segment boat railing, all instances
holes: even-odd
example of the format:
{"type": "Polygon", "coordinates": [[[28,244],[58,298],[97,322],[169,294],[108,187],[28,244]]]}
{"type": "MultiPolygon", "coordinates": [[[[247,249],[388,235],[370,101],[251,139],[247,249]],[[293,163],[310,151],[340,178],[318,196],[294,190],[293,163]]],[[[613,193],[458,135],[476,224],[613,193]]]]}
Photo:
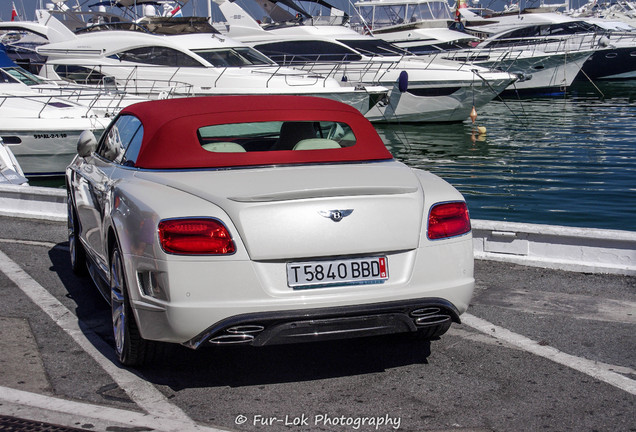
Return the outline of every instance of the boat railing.
{"type": "MultiPolygon", "coordinates": [[[[563,37],[548,37],[535,39],[529,38],[518,38],[506,40],[501,43],[486,46],[484,49],[503,50],[507,49],[516,50],[521,49],[534,52],[554,53],[580,51],[598,49],[606,47],[610,43],[610,39],[605,34],[599,33],[587,33],[583,34],[574,34],[563,37]]],[[[479,49],[479,46],[475,48],[479,49]]]]}
{"type": "MultiPolygon", "coordinates": [[[[175,78],[181,68],[176,68],[170,77],[166,79],[146,78],[139,78],[139,76],[144,76],[144,71],[151,68],[156,68],[156,66],[139,66],[137,65],[132,67],[128,66],[123,67],[130,70],[127,76],[122,78],[114,78],[117,89],[123,92],[152,97],[157,97],[161,99],[179,96],[193,96],[195,93],[193,85],[185,82],[180,81],[175,78]]],[[[109,70],[114,66],[108,65],[109,70]]]]}
{"type": "MultiPolygon", "coordinates": [[[[12,100],[17,100],[22,102],[27,101],[35,101],[40,102],[41,106],[37,113],[36,118],[44,118],[43,114],[46,109],[50,107],[60,108],[58,104],[64,101],[65,99],[51,94],[39,94],[35,92],[32,94],[27,95],[21,94],[22,95],[0,94],[0,108],[4,106],[7,101],[12,100]]],[[[96,116],[97,114],[88,106],[81,103],[77,103],[72,105],[72,107],[85,110],[82,116],[87,118],[96,116]]],[[[66,107],[71,107],[68,103],[66,107]]],[[[69,101],[70,104],[73,101],[69,101]]]]}
{"type": "Polygon", "coordinates": [[[292,67],[328,78],[338,79],[344,85],[355,85],[363,82],[368,83],[379,84],[386,73],[399,62],[393,61],[387,61],[387,62],[368,60],[357,61],[353,62],[349,61],[335,61],[322,59],[319,54],[316,58],[310,61],[298,60],[293,56],[286,58],[283,64],[292,67]]]}
{"type": "Polygon", "coordinates": [[[491,68],[497,68],[503,63],[510,64],[510,62],[523,58],[539,56],[591,52],[596,49],[603,48],[606,41],[601,40],[601,36],[597,34],[589,34],[584,36],[580,35],[574,38],[566,38],[559,40],[553,40],[536,43],[521,42],[504,46],[492,46],[478,47],[468,50],[464,50],[446,51],[441,54],[443,59],[456,61],[468,64],[479,61],[488,61],[491,68]]]}
{"type": "MultiPolygon", "coordinates": [[[[184,81],[182,72],[187,72],[187,69],[178,67],[171,70],[164,69],[165,79],[152,78],[148,71],[162,69],[162,66],[150,65],[136,65],[132,66],[124,65],[84,65],[78,64],[73,66],[83,69],[82,75],[73,80],[73,72],[62,78],[80,84],[102,85],[114,91],[153,97],[160,94],[165,97],[180,96],[189,96],[202,93],[207,89],[231,88],[233,87],[242,88],[246,85],[241,81],[235,81],[228,87],[228,80],[235,80],[236,76],[228,77],[229,73],[238,68],[230,67],[222,67],[208,68],[209,78],[205,85],[197,85],[184,81]]],[[[313,72],[309,75],[306,70],[294,70],[283,64],[271,64],[273,65],[255,66],[249,69],[250,73],[268,76],[264,83],[266,88],[270,88],[273,84],[273,79],[280,78],[289,86],[312,86],[321,81],[325,88],[330,77],[313,72]],[[300,77],[304,80],[292,80],[300,77]]],[[[244,71],[248,68],[239,68],[244,71]]],[[[61,73],[56,69],[57,75],[61,73]]]]}
{"type": "Polygon", "coordinates": [[[364,83],[368,84],[381,85],[386,75],[391,72],[402,69],[413,70],[442,70],[447,71],[451,67],[456,70],[461,70],[463,65],[459,63],[450,63],[446,61],[442,66],[436,60],[445,58],[440,54],[435,54],[430,56],[407,56],[383,59],[378,57],[352,61],[341,60],[337,61],[324,59],[319,55],[308,61],[305,56],[281,56],[277,61],[284,65],[320,75],[326,78],[335,78],[344,84],[353,85],[364,83]]]}
{"type": "Polygon", "coordinates": [[[94,109],[98,109],[106,115],[111,116],[117,114],[121,109],[130,104],[130,95],[113,87],[105,78],[105,82],[95,86],[87,86],[65,82],[61,82],[55,87],[50,86],[44,87],[31,87],[32,90],[46,96],[50,96],[63,99],[68,100],[87,107],[89,110],[94,109]]]}

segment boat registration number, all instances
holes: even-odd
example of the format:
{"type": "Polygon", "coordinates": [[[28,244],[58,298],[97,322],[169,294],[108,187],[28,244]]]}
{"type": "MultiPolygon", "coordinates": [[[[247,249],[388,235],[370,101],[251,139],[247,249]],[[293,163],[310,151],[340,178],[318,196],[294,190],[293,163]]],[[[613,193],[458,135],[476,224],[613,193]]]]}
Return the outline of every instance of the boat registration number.
{"type": "Polygon", "coordinates": [[[353,259],[298,262],[287,263],[287,276],[288,286],[294,288],[308,288],[332,285],[361,284],[368,283],[381,283],[388,280],[388,264],[386,256],[353,259]]]}

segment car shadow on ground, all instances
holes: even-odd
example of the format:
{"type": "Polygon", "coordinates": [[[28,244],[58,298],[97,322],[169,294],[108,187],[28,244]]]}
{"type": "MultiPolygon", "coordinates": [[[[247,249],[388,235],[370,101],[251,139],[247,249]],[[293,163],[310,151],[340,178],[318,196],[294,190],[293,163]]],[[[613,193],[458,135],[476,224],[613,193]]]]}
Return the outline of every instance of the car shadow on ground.
{"type": "Polygon", "coordinates": [[[388,369],[413,364],[426,364],[430,353],[430,342],[404,335],[387,336],[261,347],[241,346],[226,346],[206,348],[194,351],[181,346],[174,346],[162,361],[148,365],[141,372],[146,379],[157,384],[166,385],[176,391],[184,388],[225,386],[234,387],[316,380],[381,372],[388,369]]]}
{"type": "MultiPolygon", "coordinates": [[[[241,345],[216,346],[195,350],[173,344],[165,344],[165,351],[160,358],[144,366],[133,370],[136,374],[154,384],[168,386],[175,391],[191,388],[226,386],[235,387],[313,380],[381,372],[388,369],[413,364],[427,364],[430,353],[430,341],[419,338],[415,335],[389,335],[383,336],[309,343],[256,347],[241,345]]],[[[94,285],[88,275],[76,276],[70,268],[67,243],[62,243],[48,252],[52,265],[51,270],[55,271],[69,293],[65,296],[75,304],[75,311],[83,331],[96,333],[113,351],[114,341],[111,331],[110,307],[94,285]]],[[[114,358],[114,352],[101,353],[110,359],[114,358]]]]}

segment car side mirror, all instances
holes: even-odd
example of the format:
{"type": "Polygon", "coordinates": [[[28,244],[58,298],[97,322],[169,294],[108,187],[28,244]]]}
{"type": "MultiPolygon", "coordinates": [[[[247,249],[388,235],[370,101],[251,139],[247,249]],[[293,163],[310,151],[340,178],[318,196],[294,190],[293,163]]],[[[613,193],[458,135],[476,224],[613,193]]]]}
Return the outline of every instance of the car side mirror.
{"type": "Polygon", "coordinates": [[[97,148],[98,143],[96,138],[92,131],[88,130],[84,130],[80,135],[77,145],[77,151],[78,155],[82,157],[86,157],[92,154],[97,148]]]}

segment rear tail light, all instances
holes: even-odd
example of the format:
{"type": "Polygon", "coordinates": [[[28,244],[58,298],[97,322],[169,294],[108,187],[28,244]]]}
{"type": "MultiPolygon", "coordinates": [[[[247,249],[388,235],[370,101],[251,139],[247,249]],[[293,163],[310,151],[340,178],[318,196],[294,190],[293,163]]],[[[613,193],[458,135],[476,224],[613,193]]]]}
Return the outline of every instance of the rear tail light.
{"type": "Polygon", "coordinates": [[[450,202],[435,204],[430,210],[428,222],[428,239],[438,239],[447,238],[464,234],[469,232],[471,228],[469,213],[465,202],[450,202]]]}
{"type": "Polygon", "coordinates": [[[212,255],[233,254],[235,251],[235,245],[227,229],[220,221],[210,218],[187,218],[185,219],[170,219],[160,221],[158,228],[159,238],[162,249],[168,253],[190,255],[212,255]]]}

